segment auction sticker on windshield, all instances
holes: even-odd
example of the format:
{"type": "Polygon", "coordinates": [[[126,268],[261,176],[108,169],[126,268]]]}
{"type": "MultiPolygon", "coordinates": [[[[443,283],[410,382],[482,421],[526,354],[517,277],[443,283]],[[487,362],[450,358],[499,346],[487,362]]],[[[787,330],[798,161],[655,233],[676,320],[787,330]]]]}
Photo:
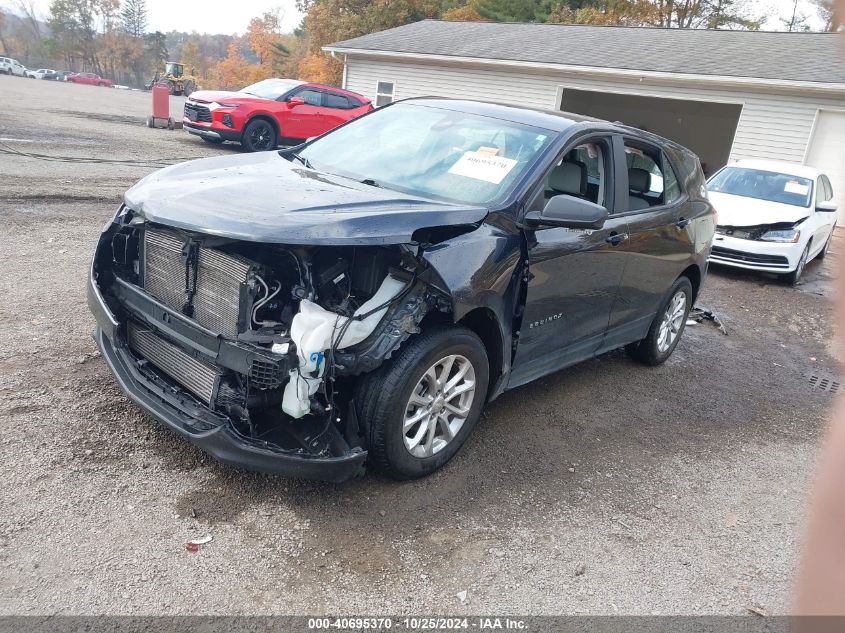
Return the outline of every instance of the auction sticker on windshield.
{"type": "Polygon", "coordinates": [[[449,173],[487,182],[499,185],[516,164],[517,160],[496,156],[480,151],[468,151],[449,169],[449,173]]]}
{"type": "Polygon", "coordinates": [[[791,180],[785,183],[784,190],[785,192],[800,195],[807,195],[809,191],[809,186],[794,180],[791,180]]]}

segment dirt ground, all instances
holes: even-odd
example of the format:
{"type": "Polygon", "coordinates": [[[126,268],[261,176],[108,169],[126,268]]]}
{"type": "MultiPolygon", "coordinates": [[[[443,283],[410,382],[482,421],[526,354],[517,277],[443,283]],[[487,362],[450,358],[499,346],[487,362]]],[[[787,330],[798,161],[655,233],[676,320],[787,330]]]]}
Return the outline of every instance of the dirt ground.
{"type": "Polygon", "coordinates": [[[98,233],[132,183],[152,170],[151,165],[48,161],[10,153],[157,163],[239,151],[207,145],[183,132],[143,128],[149,94],[0,76],[0,425],[0,614],[340,614],[461,613],[532,614],[743,614],[751,607],[778,614],[788,610],[813,468],[833,397],[812,387],[806,375],[835,376],[832,279],[841,239],[824,262],[810,263],[804,284],[794,289],[771,278],[713,269],[699,303],[719,313],[729,335],[706,323],[689,327],[672,359],[659,368],[642,368],[617,351],[510,392],[491,404],[461,454],[444,470],[420,482],[396,483],[371,474],[339,486],[238,471],[218,464],[140,411],[117,388],[90,337],[93,322],[85,303],[85,277],[98,233]],[[184,541],[209,533],[214,540],[194,554],[185,551],[184,541]],[[466,605],[455,595],[467,591],[466,605]]]}

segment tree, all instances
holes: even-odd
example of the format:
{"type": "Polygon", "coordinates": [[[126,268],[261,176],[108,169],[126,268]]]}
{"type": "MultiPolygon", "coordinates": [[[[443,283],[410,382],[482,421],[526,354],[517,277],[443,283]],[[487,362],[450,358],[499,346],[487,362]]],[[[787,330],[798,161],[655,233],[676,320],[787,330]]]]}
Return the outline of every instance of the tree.
{"type": "Polygon", "coordinates": [[[4,11],[0,7],[0,46],[2,46],[2,52],[6,55],[10,54],[5,38],[4,34],[6,26],[6,15],[4,11]]]}
{"type": "Polygon", "coordinates": [[[794,0],[792,9],[791,16],[786,18],[781,18],[781,22],[788,32],[799,31],[809,31],[810,27],[807,22],[809,18],[808,15],[798,10],[799,0],[794,0]]]}
{"type": "Polygon", "coordinates": [[[187,41],[183,47],[180,60],[187,72],[192,73],[201,72],[204,65],[200,56],[199,47],[193,39],[187,41]]]}
{"type": "Polygon", "coordinates": [[[536,21],[539,5],[538,0],[478,0],[475,4],[475,10],[483,17],[489,20],[504,22],[529,22],[536,21]]]}
{"type": "Polygon", "coordinates": [[[250,48],[257,56],[259,64],[270,64],[274,56],[275,45],[281,41],[281,21],[282,17],[279,10],[272,11],[266,12],[262,16],[253,18],[250,22],[245,37],[250,48]]]}
{"type": "Polygon", "coordinates": [[[121,12],[121,19],[123,28],[131,37],[142,38],[146,32],[147,24],[147,15],[146,0],[124,0],[121,12]]]}
{"type": "Polygon", "coordinates": [[[213,78],[218,87],[225,90],[237,90],[250,83],[254,76],[246,60],[241,53],[236,43],[232,42],[229,46],[226,58],[219,62],[212,71],[213,78]]]}
{"type": "Polygon", "coordinates": [[[324,76],[329,79],[325,82],[337,85],[341,81],[343,65],[340,60],[326,56],[322,51],[322,47],[329,43],[395,27],[431,17],[436,17],[440,14],[441,0],[297,0],[297,8],[307,12],[304,22],[305,32],[302,44],[299,48],[300,61],[299,72],[300,77],[324,76]]]}
{"type": "Polygon", "coordinates": [[[163,67],[168,58],[169,54],[165,34],[159,31],[144,35],[144,44],[145,56],[151,66],[158,68],[163,67]]]}
{"type": "Polygon", "coordinates": [[[478,13],[476,6],[476,0],[471,0],[463,5],[450,7],[444,10],[441,15],[441,19],[448,21],[484,21],[487,19],[478,13]]]}
{"type": "Polygon", "coordinates": [[[842,5],[834,0],[813,0],[816,5],[818,15],[824,23],[824,30],[831,32],[840,30],[842,26],[842,14],[839,9],[842,5]]]}

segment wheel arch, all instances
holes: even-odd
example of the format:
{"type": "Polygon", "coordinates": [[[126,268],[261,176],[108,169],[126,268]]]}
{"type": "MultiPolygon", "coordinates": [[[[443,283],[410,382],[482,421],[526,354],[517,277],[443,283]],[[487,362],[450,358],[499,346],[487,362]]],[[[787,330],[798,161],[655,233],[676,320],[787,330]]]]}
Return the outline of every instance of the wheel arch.
{"type": "Polygon", "coordinates": [[[489,399],[497,385],[503,370],[504,359],[503,350],[503,339],[500,324],[496,315],[492,308],[480,307],[472,310],[462,317],[457,323],[475,333],[482,341],[488,358],[489,372],[488,392],[487,397],[489,399]]]}
{"type": "Polygon", "coordinates": [[[277,120],[271,115],[261,112],[254,113],[249,116],[244,123],[242,133],[245,132],[247,126],[252,122],[259,119],[267,121],[273,128],[277,137],[277,142],[281,137],[281,131],[277,120]]]}
{"type": "Polygon", "coordinates": [[[693,292],[692,303],[694,304],[697,299],[702,281],[702,274],[698,265],[692,264],[685,269],[678,277],[687,277],[691,283],[693,292]]]}

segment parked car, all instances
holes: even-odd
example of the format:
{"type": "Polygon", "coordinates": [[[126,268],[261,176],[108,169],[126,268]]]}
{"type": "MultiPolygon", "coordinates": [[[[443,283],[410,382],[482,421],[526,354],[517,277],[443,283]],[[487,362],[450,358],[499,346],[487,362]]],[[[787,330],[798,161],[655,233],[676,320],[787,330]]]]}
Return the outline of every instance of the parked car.
{"type": "Polygon", "coordinates": [[[51,74],[57,72],[51,69],[45,69],[41,69],[33,70],[26,70],[26,76],[30,78],[37,79],[44,79],[47,74],[51,74]]]}
{"type": "Polygon", "coordinates": [[[23,77],[26,76],[26,68],[16,60],[8,57],[0,57],[0,72],[10,75],[15,75],[23,77]]]}
{"type": "Polygon", "coordinates": [[[718,213],[718,226],[710,259],[713,263],[747,269],[780,274],[787,282],[794,284],[800,279],[807,262],[817,257],[824,258],[828,250],[837,219],[837,207],[829,177],[817,169],[803,165],[775,161],[743,160],[720,169],[708,182],[709,196],[718,213]]]}
{"type": "Polygon", "coordinates": [[[141,180],[125,194],[124,202],[99,238],[88,282],[88,301],[97,321],[95,339],[118,383],[142,408],[218,459],[255,469],[339,481],[360,473],[365,462],[399,479],[428,475],[453,457],[473,429],[484,405],[505,391],[622,345],[638,360],[654,366],[665,361],[676,347],[705,275],[716,220],[698,158],[683,147],[641,130],[572,115],[476,102],[429,98],[392,103],[299,146],[278,151],[214,157],[171,166],[141,180]]]}
{"type": "Polygon", "coordinates": [[[227,141],[240,142],[247,151],[262,151],[276,148],[280,142],[295,143],[321,134],[373,109],[369,99],[359,94],[327,86],[286,79],[268,79],[246,87],[238,92],[200,91],[192,93],[184,107],[183,127],[188,132],[199,136],[209,143],[217,144],[227,141]]]}
{"type": "Polygon", "coordinates": [[[112,82],[108,79],[102,77],[94,73],[75,73],[67,76],[66,80],[73,83],[94,85],[104,87],[112,87],[112,82]]]}
{"type": "Polygon", "coordinates": [[[59,71],[53,70],[46,73],[41,79],[48,80],[61,81],[65,81],[67,75],[69,74],[68,71],[59,71]]]}

